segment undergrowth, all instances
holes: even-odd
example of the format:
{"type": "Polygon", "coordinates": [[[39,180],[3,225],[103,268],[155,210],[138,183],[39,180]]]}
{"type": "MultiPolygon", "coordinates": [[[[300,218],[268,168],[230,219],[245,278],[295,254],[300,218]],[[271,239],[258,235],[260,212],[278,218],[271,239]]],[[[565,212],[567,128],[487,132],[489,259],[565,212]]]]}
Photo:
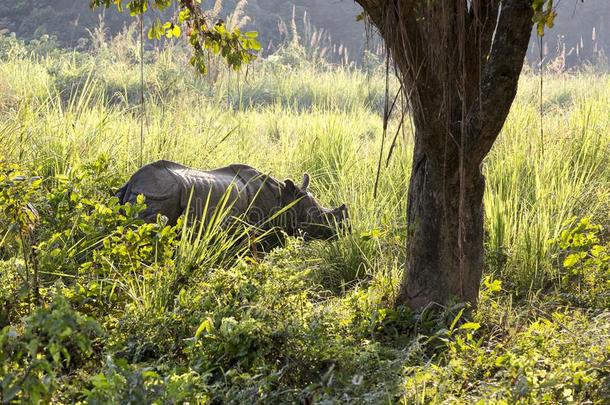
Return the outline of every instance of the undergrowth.
{"type": "Polygon", "coordinates": [[[352,66],[332,66],[290,47],[254,66],[247,78],[220,70],[215,78],[196,78],[188,67],[178,46],[146,52],[147,101],[144,144],[139,144],[137,61],[132,54],[134,38],[125,35],[89,53],[67,52],[0,36],[0,146],[4,153],[0,165],[0,402],[7,403],[287,403],[340,402],[353,403],[606,403],[610,395],[609,155],[608,76],[587,74],[546,78],[545,139],[539,137],[535,78],[522,77],[520,92],[500,138],[486,161],[486,272],[476,310],[457,303],[416,313],[393,305],[405,258],[405,199],[411,162],[412,134],[408,121],[399,134],[393,157],[381,173],[378,198],[371,196],[380,143],[383,84],[382,65],[363,72],[352,66]],[[218,228],[199,229],[155,223],[145,224],[137,218],[147,201],[123,206],[111,195],[135,169],[141,155],[145,163],[162,157],[203,169],[241,161],[277,176],[299,178],[305,170],[311,174],[313,194],[325,205],[348,204],[354,231],[338,241],[306,243],[295,238],[263,257],[252,255],[243,241],[218,228]]]}

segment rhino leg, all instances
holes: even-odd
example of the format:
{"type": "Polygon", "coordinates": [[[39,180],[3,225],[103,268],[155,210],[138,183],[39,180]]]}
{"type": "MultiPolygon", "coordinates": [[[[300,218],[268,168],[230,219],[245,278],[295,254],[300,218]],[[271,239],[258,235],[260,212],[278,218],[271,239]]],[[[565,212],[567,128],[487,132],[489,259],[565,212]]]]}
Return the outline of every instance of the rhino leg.
{"type": "Polygon", "coordinates": [[[130,193],[130,182],[126,182],[122,187],[118,189],[114,195],[114,196],[118,198],[120,204],[124,204],[127,202],[126,197],[128,197],[130,193]]]}
{"type": "Polygon", "coordinates": [[[121,204],[127,204],[125,203],[135,204],[137,200],[138,195],[142,194],[145,198],[144,202],[146,206],[145,210],[140,213],[139,217],[149,223],[153,223],[157,221],[157,216],[162,215],[167,217],[169,225],[175,225],[183,210],[180,206],[180,195],[168,196],[165,198],[155,198],[155,196],[147,196],[146,193],[138,193],[132,192],[132,187],[131,182],[128,182],[115,193],[116,196],[121,204]]]}
{"type": "MultiPolygon", "coordinates": [[[[147,222],[156,222],[158,214],[167,217],[169,225],[175,225],[179,217],[183,213],[179,203],[179,196],[172,196],[161,200],[145,198],[146,209],[139,215],[147,222]]],[[[138,197],[135,195],[134,199],[138,197]]]]}
{"type": "Polygon", "coordinates": [[[137,199],[138,195],[143,195],[145,199],[146,208],[139,216],[147,222],[156,222],[158,213],[168,218],[168,224],[173,225],[176,223],[183,210],[180,203],[182,191],[181,186],[181,178],[172,173],[168,166],[168,162],[160,161],[145,166],[138,170],[130,179],[125,189],[122,188],[119,192],[124,191],[123,203],[129,202],[134,203],[137,199]]]}

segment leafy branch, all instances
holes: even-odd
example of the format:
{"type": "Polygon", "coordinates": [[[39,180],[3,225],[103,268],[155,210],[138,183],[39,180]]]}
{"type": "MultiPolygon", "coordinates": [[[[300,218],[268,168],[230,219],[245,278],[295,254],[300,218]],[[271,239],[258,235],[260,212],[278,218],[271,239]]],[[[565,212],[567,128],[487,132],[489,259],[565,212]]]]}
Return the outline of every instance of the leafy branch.
{"type": "Polygon", "coordinates": [[[256,59],[257,54],[261,47],[257,39],[257,32],[248,32],[242,33],[239,28],[228,29],[222,19],[215,22],[210,21],[200,6],[202,0],[132,0],[128,2],[121,0],[91,0],[89,5],[93,8],[101,7],[110,8],[116,8],[119,13],[127,9],[131,16],[145,15],[152,8],[162,11],[174,4],[178,4],[179,12],[171,21],[162,22],[158,17],[148,31],[148,39],[155,39],[180,37],[182,33],[181,24],[186,26],[186,36],[194,51],[190,63],[202,74],[207,73],[206,57],[207,53],[220,54],[226,61],[229,66],[236,70],[256,59]]]}
{"type": "Polygon", "coordinates": [[[533,21],[536,25],[537,31],[538,36],[544,36],[545,28],[553,28],[555,18],[557,14],[555,10],[554,4],[554,0],[534,0],[532,4],[534,11],[533,21]]]}

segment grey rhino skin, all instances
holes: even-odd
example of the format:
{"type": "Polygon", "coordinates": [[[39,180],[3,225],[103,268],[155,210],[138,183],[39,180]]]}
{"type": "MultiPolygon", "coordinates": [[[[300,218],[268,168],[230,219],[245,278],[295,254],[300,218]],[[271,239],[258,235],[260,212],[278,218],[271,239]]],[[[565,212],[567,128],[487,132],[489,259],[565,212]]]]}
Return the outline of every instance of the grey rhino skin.
{"type": "Polygon", "coordinates": [[[252,225],[267,229],[273,226],[279,227],[289,235],[301,235],[308,239],[325,239],[336,237],[340,228],[346,225],[348,218],[348,210],[344,204],[334,209],[323,208],[308,191],[309,176],[305,174],[302,186],[296,186],[292,180],[287,179],[283,182],[264,174],[250,166],[242,164],[235,164],[208,171],[197,170],[169,161],[162,160],[142,166],[116,194],[122,204],[136,201],[137,196],[141,194],[145,196],[146,209],[141,215],[146,222],[155,222],[158,214],[165,216],[170,225],[175,225],[179,217],[189,208],[189,218],[209,219],[215,208],[221,203],[224,195],[231,207],[231,215],[236,216],[244,215],[246,222],[252,225]]]}

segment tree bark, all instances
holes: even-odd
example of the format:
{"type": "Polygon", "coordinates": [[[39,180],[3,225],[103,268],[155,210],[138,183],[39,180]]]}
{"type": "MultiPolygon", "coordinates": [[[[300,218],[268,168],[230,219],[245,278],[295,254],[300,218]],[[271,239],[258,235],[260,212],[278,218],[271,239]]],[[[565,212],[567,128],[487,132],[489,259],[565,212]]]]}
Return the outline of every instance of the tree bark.
{"type": "Polygon", "coordinates": [[[419,308],[434,302],[444,304],[454,297],[460,300],[476,303],[484,260],[483,249],[484,230],[483,225],[483,198],[485,183],[479,165],[467,165],[460,174],[459,159],[456,150],[441,159],[431,151],[426,151],[419,140],[421,136],[417,136],[408,196],[407,219],[408,226],[406,274],[402,282],[398,303],[408,303],[412,308],[419,308]]]}
{"type": "Polygon", "coordinates": [[[485,185],[481,164],[501,130],[515,96],[532,26],[532,0],[444,0],[440,2],[413,0],[356,0],[363,8],[384,39],[398,70],[401,82],[410,95],[410,106],[415,126],[414,155],[408,197],[407,263],[397,302],[417,309],[433,303],[446,304],[451,298],[476,304],[484,261],[483,197],[485,185]]]}

